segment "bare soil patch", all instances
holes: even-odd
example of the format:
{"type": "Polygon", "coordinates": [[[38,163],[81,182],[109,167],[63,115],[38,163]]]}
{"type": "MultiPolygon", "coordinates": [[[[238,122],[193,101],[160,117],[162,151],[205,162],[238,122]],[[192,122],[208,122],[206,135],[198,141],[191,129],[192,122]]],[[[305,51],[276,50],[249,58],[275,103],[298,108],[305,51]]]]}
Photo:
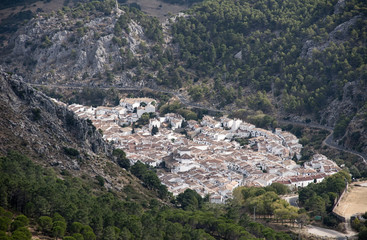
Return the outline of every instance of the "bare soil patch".
{"type": "Polygon", "coordinates": [[[149,15],[157,17],[161,22],[162,22],[170,16],[167,15],[172,14],[176,14],[189,8],[189,7],[190,6],[186,5],[168,4],[158,0],[129,0],[128,3],[136,3],[140,5],[142,11],[149,15]]]}
{"type": "Polygon", "coordinates": [[[359,213],[363,213],[367,211],[367,186],[365,185],[367,182],[360,182],[362,183],[357,183],[357,187],[356,185],[352,185],[350,189],[348,191],[343,197],[339,204],[335,209],[334,211],[338,214],[348,219],[349,218],[353,215],[359,213]]]}

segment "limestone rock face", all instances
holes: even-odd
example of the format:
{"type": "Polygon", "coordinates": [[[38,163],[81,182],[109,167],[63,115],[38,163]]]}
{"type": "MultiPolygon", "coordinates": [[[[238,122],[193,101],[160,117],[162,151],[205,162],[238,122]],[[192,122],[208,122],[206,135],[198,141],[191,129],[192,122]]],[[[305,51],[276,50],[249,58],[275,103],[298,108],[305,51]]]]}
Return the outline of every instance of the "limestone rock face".
{"type": "Polygon", "coordinates": [[[356,24],[357,20],[361,18],[361,16],[355,16],[349,20],[339,25],[329,33],[328,34],[328,40],[320,43],[317,43],[312,40],[306,40],[302,48],[301,56],[305,58],[311,58],[314,50],[316,50],[321,51],[330,46],[331,43],[338,44],[345,41],[345,39],[347,39],[349,35],[349,31],[350,27],[356,24]]]}
{"type": "Polygon", "coordinates": [[[30,82],[43,84],[48,83],[58,84],[101,85],[105,83],[107,72],[114,72],[113,76],[109,83],[114,85],[129,86],[140,85],[139,80],[132,81],[131,77],[135,75],[133,68],[124,67],[127,62],[127,55],[131,52],[133,58],[140,59],[147,56],[141,53],[141,44],[143,43],[148,47],[156,43],[148,40],[145,36],[143,27],[133,19],[129,20],[127,28],[116,33],[115,26],[120,16],[127,13],[119,9],[107,15],[102,14],[88,18],[73,18],[66,14],[56,14],[47,17],[39,16],[31,21],[14,35],[10,41],[9,49],[4,58],[0,60],[0,64],[6,66],[7,70],[22,76],[30,82]]]}
{"type": "Polygon", "coordinates": [[[348,126],[344,135],[338,139],[341,144],[351,149],[367,154],[367,120],[367,106],[366,104],[367,98],[365,94],[367,90],[367,86],[362,87],[357,81],[353,82],[350,82],[345,85],[343,89],[343,93],[341,98],[335,99],[331,102],[325,110],[321,114],[321,122],[326,124],[326,125],[334,127],[341,116],[350,117],[350,122],[348,126]]]}
{"type": "Polygon", "coordinates": [[[128,175],[126,171],[119,167],[112,155],[112,145],[104,141],[100,132],[93,126],[91,121],[78,118],[73,112],[69,111],[66,105],[48,97],[41,92],[34,89],[26,83],[22,77],[5,72],[0,64],[0,156],[4,156],[10,151],[16,151],[29,157],[34,161],[43,166],[54,168],[56,172],[67,172],[75,176],[89,176],[93,178],[100,175],[105,181],[105,188],[121,191],[124,186],[132,183],[137,185],[139,190],[144,188],[137,183],[134,183],[136,179],[128,175]]]}
{"type": "Polygon", "coordinates": [[[0,105],[1,109],[0,126],[0,152],[5,153],[10,150],[19,149],[28,149],[30,155],[42,156],[50,162],[62,162],[65,168],[75,169],[79,168],[78,161],[72,158],[66,161],[69,157],[65,155],[64,148],[72,148],[78,150],[82,159],[96,154],[111,155],[111,146],[104,141],[101,135],[90,122],[79,118],[64,105],[55,103],[55,101],[36,90],[23,81],[22,77],[15,75],[11,75],[0,69],[0,105]]]}

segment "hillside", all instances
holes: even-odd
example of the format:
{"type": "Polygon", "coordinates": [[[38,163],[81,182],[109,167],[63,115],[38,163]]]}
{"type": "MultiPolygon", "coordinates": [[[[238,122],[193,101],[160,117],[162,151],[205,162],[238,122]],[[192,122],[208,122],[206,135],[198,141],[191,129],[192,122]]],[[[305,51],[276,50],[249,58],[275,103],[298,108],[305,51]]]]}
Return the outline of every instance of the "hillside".
{"type": "MultiPolygon", "coordinates": [[[[9,239],[11,235],[28,234],[24,227],[29,227],[19,213],[29,217],[37,233],[55,238],[78,239],[296,239],[288,230],[297,222],[308,223],[308,216],[323,216],[324,223],[335,228],[339,222],[328,213],[343,188],[348,173],[343,171],[327,179],[321,184],[312,184],[300,194],[305,209],[299,211],[277,196],[288,192],[284,185],[278,184],[262,187],[239,187],[233,199],[222,205],[209,204],[209,195],[203,197],[189,188],[175,198],[160,181],[154,169],[138,161],[132,166],[125,153],[104,141],[101,134],[89,120],[81,120],[62,103],[52,99],[33,87],[37,86],[49,94],[69,102],[78,102],[90,105],[117,104],[121,96],[161,95],[160,113],[174,112],[196,119],[204,112],[229,113],[232,118],[243,118],[261,127],[274,129],[283,119],[307,147],[304,158],[310,157],[314,150],[321,152],[330,150],[322,140],[333,127],[333,137],[339,144],[367,154],[367,52],[366,47],[367,29],[366,2],[361,0],[302,1],[298,0],[210,0],[192,5],[187,11],[172,16],[164,21],[140,12],[150,6],[147,2],[142,6],[125,0],[67,1],[54,12],[22,12],[6,20],[20,19],[23,25],[13,22],[7,34],[16,31],[0,51],[0,239],[9,239]],[[257,214],[284,231],[280,233],[249,218],[255,208],[257,214]],[[313,125],[323,125],[318,131],[311,129],[313,125]],[[287,227],[280,226],[279,221],[287,223],[287,227]],[[135,92],[122,92],[128,88],[135,92]],[[14,213],[14,217],[1,207],[14,213]]],[[[345,164],[354,174],[365,175],[365,168],[358,168],[362,163],[357,157],[345,164]]],[[[23,2],[34,4],[33,0],[5,1],[0,8],[18,5],[23,2]]],[[[162,0],[162,6],[168,2],[179,3],[177,9],[198,1],[162,0]]],[[[334,152],[335,160],[340,166],[343,162],[343,149],[334,152]]],[[[160,15],[167,9],[163,7],[147,13],[160,15]]]]}
{"type": "Polygon", "coordinates": [[[175,199],[160,182],[155,172],[139,161],[131,167],[125,161],[122,169],[122,163],[125,153],[121,150],[112,150],[89,121],[79,119],[63,105],[54,101],[25,83],[21,77],[0,70],[0,104],[1,108],[0,127],[0,239],[31,239],[32,235],[69,239],[182,239],[237,239],[241,238],[252,239],[260,237],[291,239],[289,235],[250,221],[244,208],[235,215],[231,216],[229,205],[216,206],[209,205],[206,200],[192,190],[187,190],[175,199]]]}
{"type": "MultiPolygon", "coordinates": [[[[325,125],[336,126],[345,118],[349,118],[351,128],[345,137],[347,146],[352,147],[350,143],[350,132],[354,132],[355,137],[363,134],[365,127],[353,129],[354,116],[361,115],[362,108],[367,99],[366,90],[366,5],[364,1],[314,1],[305,3],[300,1],[211,1],[190,9],[187,16],[179,19],[172,27],[172,33],[174,40],[180,47],[178,54],[185,69],[191,69],[196,75],[191,83],[184,82],[192,98],[202,101],[210,99],[223,107],[228,106],[261,110],[268,113],[276,112],[283,116],[304,120],[308,118],[325,125]]],[[[361,139],[360,151],[367,151],[366,142],[361,139]]],[[[346,125],[341,131],[337,139],[343,139],[346,125]]]]}
{"type": "Polygon", "coordinates": [[[71,112],[67,110],[66,106],[58,105],[49,98],[40,92],[25,84],[21,77],[15,75],[11,75],[1,70],[0,76],[1,86],[0,96],[2,117],[1,120],[1,152],[4,153],[8,150],[17,148],[28,149],[30,153],[40,156],[47,156],[48,158],[57,160],[64,157],[63,150],[59,146],[80,148],[79,149],[84,156],[100,154],[110,155],[112,150],[110,146],[103,141],[101,135],[88,121],[80,120],[71,112]]]}
{"type": "Polygon", "coordinates": [[[85,3],[71,9],[66,7],[52,14],[40,14],[14,35],[8,47],[2,49],[3,65],[8,70],[24,76],[31,82],[45,84],[53,83],[83,86],[120,86],[182,89],[194,101],[219,108],[233,109],[260,110],[268,114],[300,120],[309,120],[333,127],[341,126],[339,135],[334,137],[351,149],[354,141],[359,141],[358,150],[367,153],[367,144],[363,137],[365,130],[365,124],[357,120],[367,99],[366,92],[366,4],[360,0],[340,1],[323,1],[315,0],[306,3],[301,1],[229,1],[215,0],[195,5],[185,13],[173,18],[161,25],[157,19],[149,17],[135,8],[121,7],[117,9],[114,1],[85,3]]]}
{"type": "MultiPolygon", "coordinates": [[[[21,77],[15,75],[11,75],[1,70],[0,73],[0,107],[1,111],[0,122],[0,154],[4,155],[12,151],[16,151],[26,155],[42,166],[47,167],[53,167],[58,173],[72,174],[75,176],[87,176],[92,179],[99,175],[104,179],[106,188],[119,191],[136,180],[130,176],[116,164],[116,158],[112,155],[113,151],[112,146],[104,141],[99,131],[88,121],[80,119],[65,106],[57,104],[42,93],[34,89],[25,83],[21,77]]],[[[145,193],[144,188],[134,183],[137,191],[141,192],[143,197],[151,197],[152,193],[145,193]]]]}

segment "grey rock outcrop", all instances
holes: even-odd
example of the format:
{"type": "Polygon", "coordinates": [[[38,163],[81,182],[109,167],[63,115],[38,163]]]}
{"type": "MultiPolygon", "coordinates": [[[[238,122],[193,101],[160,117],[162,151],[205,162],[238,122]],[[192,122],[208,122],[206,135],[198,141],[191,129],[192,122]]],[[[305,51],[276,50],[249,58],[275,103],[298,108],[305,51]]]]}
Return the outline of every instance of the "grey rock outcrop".
{"type": "Polygon", "coordinates": [[[79,168],[77,161],[65,161],[65,155],[64,148],[73,148],[80,152],[80,157],[99,154],[110,155],[112,150],[111,146],[103,140],[101,135],[90,122],[79,118],[65,106],[56,103],[47,96],[31,87],[23,81],[22,77],[6,73],[0,67],[0,105],[1,109],[0,126],[0,152],[4,153],[9,150],[20,147],[29,150],[30,154],[47,157],[52,162],[62,161],[68,168],[75,169],[79,168]]]}
{"type": "MultiPolygon", "coordinates": [[[[128,25],[129,31],[122,30],[121,34],[117,37],[114,27],[120,15],[126,13],[120,9],[117,10],[108,15],[98,15],[87,19],[83,18],[73,18],[65,14],[57,14],[47,17],[39,16],[31,21],[14,35],[10,41],[9,48],[10,53],[5,54],[1,64],[6,64],[8,69],[22,76],[30,82],[35,83],[46,83],[63,84],[67,82],[70,84],[74,81],[82,85],[95,85],[101,84],[106,76],[106,72],[112,72],[116,68],[120,69],[125,64],[127,51],[130,51],[136,59],[146,57],[141,52],[141,42],[146,45],[153,44],[145,37],[143,27],[138,24],[135,20],[130,19],[128,25]],[[122,45],[116,39],[125,41],[122,45]]],[[[110,84],[125,86],[131,86],[140,85],[139,81],[130,79],[135,75],[133,69],[126,69],[126,70],[115,72],[110,84]]]]}
{"type": "Polygon", "coordinates": [[[328,39],[320,43],[316,43],[315,41],[311,40],[306,40],[302,48],[301,57],[306,58],[311,58],[313,54],[313,51],[316,50],[321,51],[330,46],[331,42],[337,44],[345,41],[349,36],[350,35],[348,31],[352,25],[353,26],[361,17],[362,16],[356,16],[351,19],[339,25],[332,30],[328,35],[328,39]]]}

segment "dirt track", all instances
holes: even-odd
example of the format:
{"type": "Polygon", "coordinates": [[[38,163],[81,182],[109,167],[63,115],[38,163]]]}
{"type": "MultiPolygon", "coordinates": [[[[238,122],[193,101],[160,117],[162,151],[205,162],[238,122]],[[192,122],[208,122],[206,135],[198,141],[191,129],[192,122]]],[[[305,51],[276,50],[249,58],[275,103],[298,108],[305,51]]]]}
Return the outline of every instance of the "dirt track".
{"type": "Polygon", "coordinates": [[[345,194],[337,207],[336,207],[334,211],[338,214],[345,217],[347,219],[351,217],[353,215],[357,213],[362,213],[367,212],[367,182],[363,182],[359,183],[355,183],[361,186],[358,186],[352,185],[350,189],[348,191],[346,195],[345,194]]]}

